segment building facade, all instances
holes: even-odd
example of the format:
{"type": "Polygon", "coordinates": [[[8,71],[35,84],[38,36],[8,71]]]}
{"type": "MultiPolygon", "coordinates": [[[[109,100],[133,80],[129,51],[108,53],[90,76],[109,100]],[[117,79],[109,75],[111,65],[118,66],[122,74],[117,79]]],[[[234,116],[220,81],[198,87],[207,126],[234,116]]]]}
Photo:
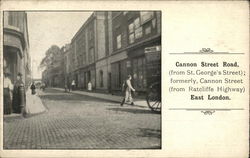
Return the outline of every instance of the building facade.
{"type": "MultiPolygon", "coordinates": [[[[87,89],[88,82],[92,82],[92,87],[95,91],[110,92],[114,93],[121,91],[121,87],[128,74],[132,75],[132,83],[137,91],[145,92],[150,83],[148,80],[147,71],[147,67],[146,50],[153,48],[159,48],[161,45],[161,12],[157,11],[112,11],[114,12],[106,11],[97,11],[92,14],[77,32],[72,39],[70,44],[66,45],[62,48],[63,56],[63,65],[61,68],[63,71],[63,84],[69,84],[75,79],[77,89],[83,90],[87,89]]],[[[48,74],[48,70],[43,73],[48,74]]],[[[53,74],[55,74],[57,69],[53,74]]]]}
{"type": "Polygon", "coordinates": [[[46,52],[46,57],[47,55],[46,62],[46,69],[43,71],[42,76],[42,81],[47,85],[45,86],[54,87],[59,87],[63,88],[65,84],[64,67],[65,63],[64,62],[64,55],[65,47],[59,48],[58,46],[54,45],[52,45],[46,52]]]}
{"type": "Polygon", "coordinates": [[[147,77],[145,52],[145,48],[157,46],[161,46],[161,12],[151,11],[132,11],[128,12],[112,12],[112,37],[113,49],[111,59],[111,74],[112,90],[120,90],[123,82],[128,74],[132,75],[133,80],[132,81],[134,88],[138,91],[146,91],[148,85],[147,81],[147,77]]]}
{"type": "Polygon", "coordinates": [[[70,85],[70,81],[72,80],[70,72],[72,71],[71,64],[69,63],[72,63],[72,59],[71,46],[70,44],[66,44],[63,48],[64,48],[62,54],[63,52],[63,59],[64,57],[63,64],[63,71],[64,81],[64,85],[70,86],[68,85],[70,85]]]}
{"type": "Polygon", "coordinates": [[[10,78],[13,84],[14,83],[15,83],[17,79],[17,75],[19,72],[23,74],[23,80],[27,89],[31,81],[31,61],[29,51],[29,39],[27,21],[27,14],[24,12],[8,11],[7,13],[5,10],[4,14],[3,41],[4,39],[3,44],[4,45],[3,50],[3,65],[4,71],[9,71],[11,75],[10,78]]]}
{"type": "Polygon", "coordinates": [[[106,26],[105,24],[107,20],[106,12],[94,12],[87,20],[75,35],[71,41],[71,48],[73,61],[72,62],[73,67],[71,74],[76,82],[77,89],[86,89],[89,82],[91,82],[93,89],[101,89],[104,87],[104,83],[100,83],[100,77],[100,72],[105,71],[100,69],[103,67],[103,61],[101,61],[106,55],[106,36],[105,34],[106,26]]]}

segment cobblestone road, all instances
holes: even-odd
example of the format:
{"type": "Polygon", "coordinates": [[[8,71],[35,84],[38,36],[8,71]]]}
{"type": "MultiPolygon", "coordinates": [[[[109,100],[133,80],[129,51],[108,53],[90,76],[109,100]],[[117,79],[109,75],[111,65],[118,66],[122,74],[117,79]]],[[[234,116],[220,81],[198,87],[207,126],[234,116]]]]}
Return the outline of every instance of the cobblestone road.
{"type": "Polygon", "coordinates": [[[119,104],[105,101],[90,97],[66,93],[50,89],[47,89],[45,92],[41,92],[40,95],[44,104],[48,108],[48,112],[28,118],[12,117],[4,118],[4,149],[105,149],[129,149],[152,148],[160,148],[161,144],[161,131],[160,126],[161,122],[160,115],[153,113],[146,108],[128,106],[120,107],[119,104]]]}

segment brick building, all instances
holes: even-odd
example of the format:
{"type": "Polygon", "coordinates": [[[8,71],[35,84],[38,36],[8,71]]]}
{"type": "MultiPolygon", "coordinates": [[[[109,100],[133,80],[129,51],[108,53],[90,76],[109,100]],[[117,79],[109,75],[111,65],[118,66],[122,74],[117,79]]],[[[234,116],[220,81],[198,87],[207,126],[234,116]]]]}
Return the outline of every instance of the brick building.
{"type": "Polygon", "coordinates": [[[29,51],[29,39],[27,21],[27,14],[24,12],[9,11],[5,11],[4,13],[3,38],[3,46],[4,44],[3,51],[3,63],[4,71],[9,71],[11,74],[10,79],[14,84],[17,78],[17,75],[19,72],[23,74],[23,80],[25,84],[26,88],[27,88],[31,81],[31,61],[29,51]]]}
{"type": "Polygon", "coordinates": [[[142,12],[138,11],[132,11],[128,12],[112,12],[112,35],[113,49],[111,57],[111,74],[112,90],[120,90],[123,81],[129,73],[133,78],[133,85],[137,91],[145,91],[147,87],[146,66],[145,52],[145,48],[155,46],[161,45],[161,12],[145,11],[142,12]]]}
{"type": "Polygon", "coordinates": [[[117,92],[121,91],[121,87],[128,74],[131,74],[133,78],[133,85],[137,91],[146,91],[149,82],[148,81],[146,66],[145,50],[149,48],[159,48],[161,45],[161,12],[151,11],[131,11],[127,12],[123,11],[116,11],[112,12],[104,11],[97,11],[92,14],[77,32],[72,39],[70,44],[65,45],[62,49],[63,59],[63,66],[55,70],[63,70],[63,76],[64,80],[59,82],[67,83],[69,85],[74,79],[78,89],[87,89],[87,85],[90,80],[95,91],[110,92],[117,92]]]}

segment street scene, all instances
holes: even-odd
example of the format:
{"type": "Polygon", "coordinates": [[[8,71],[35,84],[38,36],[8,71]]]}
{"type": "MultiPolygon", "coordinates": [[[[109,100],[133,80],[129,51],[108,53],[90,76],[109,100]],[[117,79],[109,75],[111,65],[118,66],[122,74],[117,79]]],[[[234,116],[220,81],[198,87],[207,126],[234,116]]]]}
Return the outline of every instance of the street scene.
{"type": "Polygon", "coordinates": [[[161,149],[161,37],[161,12],[157,11],[104,11],[82,12],[71,12],[5,11],[3,16],[4,26],[3,31],[4,35],[3,50],[3,108],[3,148],[7,150],[22,149],[161,149]]]}

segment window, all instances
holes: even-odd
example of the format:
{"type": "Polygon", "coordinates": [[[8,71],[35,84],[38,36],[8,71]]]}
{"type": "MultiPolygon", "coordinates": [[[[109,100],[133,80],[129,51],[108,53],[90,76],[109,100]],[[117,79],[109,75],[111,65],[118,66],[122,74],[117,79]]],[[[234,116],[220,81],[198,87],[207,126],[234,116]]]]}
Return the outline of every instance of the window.
{"type": "Polygon", "coordinates": [[[141,20],[141,24],[143,24],[147,22],[148,21],[153,18],[153,12],[152,11],[149,11],[145,12],[140,12],[141,20]]]}
{"type": "Polygon", "coordinates": [[[86,53],[84,48],[83,57],[83,65],[86,65],[86,53]]]}
{"type": "Polygon", "coordinates": [[[132,43],[134,43],[134,23],[129,24],[129,28],[128,26],[129,32],[129,41],[130,45],[132,43]]]}
{"type": "Polygon", "coordinates": [[[100,77],[99,75],[100,88],[101,87],[103,87],[103,71],[101,69],[99,72],[100,77]]]}
{"type": "Polygon", "coordinates": [[[140,27],[136,29],[135,32],[135,39],[141,38],[142,36],[142,27],[140,27]]]}
{"type": "Polygon", "coordinates": [[[155,17],[152,21],[152,27],[155,28],[156,26],[156,21],[155,17]]]}
{"type": "Polygon", "coordinates": [[[127,11],[125,11],[124,10],[123,15],[125,15],[129,12],[127,11]]]}
{"type": "Polygon", "coordinates": [[[130,23],[132,24],[129,24],[129,33],[133,33],[134,31],[134,23],[130,23]]]}
{"type": "Polygon", "coordinates": [[[121,48],[121,34],[119,34],[116,38],[117,45],[117,49],[121,48]]]}
{"type": "Polygon", "coordinates": [[[145,61],[145,57],[139,57],[141,58],[137,58],[133,59],[133,81],[134,87],[139,89],[143,89],[147,87],[146,74],[145,63],[146,65],[145,61]]]}
{"type": "Polygon", "coordinates": [[[92,63],[94,60],[94,48],[90,48],[89,50],[88,59],[89,63],[92,63]]]}
{"type": "Polygon", "coordinates": [[[135,40],[134,33],[133,33],[129,35],[129,41],[130,45],[132,42],[133,44],[135,40]]]}
{"type": "Polygon", "coordinates": [[[18,12],[9,12],[8,23],[9,25],[13,26],[18,27],[19,23],[19,21],[18,12]]]}
{"type": "Polygon", "coordinates": [[[151,26],[149,26],[145,28],[145,34],[147,35],[151,33],[151,26]]]}
{"type": "Polygon", "coordinates": [[[139,26],[140,28],[140,18],[139,17],[134,20],[134,26],[136,30],[139,26]]]}

